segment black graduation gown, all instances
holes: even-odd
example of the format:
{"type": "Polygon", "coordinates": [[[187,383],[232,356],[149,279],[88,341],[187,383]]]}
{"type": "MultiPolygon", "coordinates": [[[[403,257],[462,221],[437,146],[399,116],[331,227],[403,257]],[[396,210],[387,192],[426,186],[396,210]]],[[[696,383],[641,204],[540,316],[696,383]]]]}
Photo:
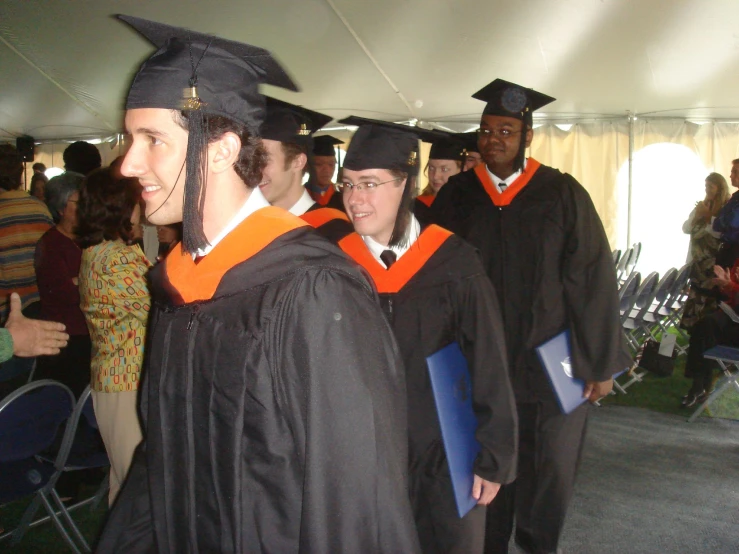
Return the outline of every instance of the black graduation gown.
{"type": "Polygon", "coordinates": [[[428,195],[422,195],[414,198],[412,210],[414,215],[422,227],[423,227],[431,223],[431,207],[435,198],[434,196],[428,195]]]}
{"type": "Polygon", "coordinates": [[[299,217],[305,221],[315,229],[319,234],[333,243],[337,243],[344,237],[353,232],[353,226],[344,212],[333,208],[322,207],[315,202],[306,212],[299,217]]]}
{"type": "Polygon", "coordinates": [[[309,193],[315,202],[321,207],[333,208],[345,212],[345,208],[343,202],[341,194],[337,193],[332,184],[323,195],[318,193],[313,190],[309,190],[309,193]]]}
{"type": "Polygon", "coordinates": [[[478,249],[484,267],[498,295],[504,321],[512,382],[518,401],[554,400],[550,385],[534,351],[535,347],[567,328],[571,330],[573,370],[576,376],[587,381],[604,381],[631,364],[621,330],[616,278],[609,245],[600,219],[587,192],[573,177],[529,159],[527,171],[501,195],[494,191],[483,163],[474,170],[454,175],[439,192],[431,210],[434,222],[458,234],[478,249]],[[489,180],[486,188],[480,175],[489,180]]]}
{"type": "MultiPolygon", "coordinates": [[[[412,503],[418,520],[420,511],[445,510],[441,505],[422,506],[414,496],[415,484],[422,479],[425,487],[434,482],[449,491],[445,499],[454,520],[458,521],[434,398],[425,358],[456,340],[467,359],[472,379],[473,405],[478,422],[477,437],[483,448],[475,463],[475,473],[488,481],[507,483],[514,479],[516,467],[516,418],[514,397],[508,377],[502,325],[497,298],[472,248],[462,240],[447,231],[432,225],[425,229],[408,251],[388,271],[376,261],[358,234],[353,233],[339,243],[341,248],[368,271],[375,283],[385,312],[391,322],[405,364],[408,402],[409,461],[412,503]]],[[[437,537],[426,537],[419,526],[424,552],[436,552],[433,546],[425,543],[443,541],[438,529],[433,530],[437,537]]]]}
{"type": "Polygon", "coordinates": [[[145,438],[111,514],[98,549],[100,553],[297,552],[303,553],[418,552],[418,545],[407,496],[406,467],[407,460],[405,387],[399,352],[367,280],[336,248],[291,214],[270,206],[252,214],[200,261],[194,262],[177,247],[152,273],[153,310],[141,402],[145,438]]]}

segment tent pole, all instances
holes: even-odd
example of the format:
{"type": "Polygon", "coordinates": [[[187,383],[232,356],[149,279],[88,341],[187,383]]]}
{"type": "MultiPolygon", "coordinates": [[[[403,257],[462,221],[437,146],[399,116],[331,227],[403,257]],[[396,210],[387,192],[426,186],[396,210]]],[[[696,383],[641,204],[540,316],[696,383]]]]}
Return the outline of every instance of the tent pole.
{"type": "Polygon", "coordinates": [[[634,120],[635,118],[632,112],[628,112],[628,117],[629,147],[628,154],[628,201],[627,224],[627,244],[623,247],[628,248],[632,243],[631,230],[632,232],[632,197],[633,175],[633,164],[634,142],[634,120]]]}

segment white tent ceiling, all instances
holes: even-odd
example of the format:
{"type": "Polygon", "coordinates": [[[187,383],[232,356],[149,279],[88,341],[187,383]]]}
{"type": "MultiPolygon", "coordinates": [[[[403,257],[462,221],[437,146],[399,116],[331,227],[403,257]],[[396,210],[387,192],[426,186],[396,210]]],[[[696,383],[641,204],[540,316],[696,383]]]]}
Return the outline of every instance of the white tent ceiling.
{"type": "Polygon", "coordinates": [[[739,120],[739,30],[739,0],[148,0],[1,0],[0,19],[0,140],[26,134],[41,139],[105,136],[120,131],[125,92],[136,67],[154,50],[140,36],[110,16],[116,13],[126,13],[254,44],[271,50],[303,88],[301,94],[270,88],[267,93],[338,117],[353,114],[400,121],[414,118],[429,122],[476,122],[483,105],[469,96],[497,76],[560,98],[543,111],[548,118],[624,116],[626,112],[698,119],[723,118],[739,120]]]}

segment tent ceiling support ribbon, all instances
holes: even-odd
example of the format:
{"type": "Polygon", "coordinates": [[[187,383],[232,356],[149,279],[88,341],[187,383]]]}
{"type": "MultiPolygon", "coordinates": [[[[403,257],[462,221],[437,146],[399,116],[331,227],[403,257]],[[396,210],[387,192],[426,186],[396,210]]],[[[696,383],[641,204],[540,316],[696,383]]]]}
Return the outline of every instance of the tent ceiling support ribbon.
{"type": "Polygon", "coordinates": [[[360,47],[378,71],[404,104],[412,116],[416,116],[411,105],[389,76],[382,68],[379,63],[372,54],[347,20],[334,4],[333,0],[326,0],[326,2],[331,8],[360,47]]]}
{"type": "Polygon", "coordinates": [[[69,91],[62,85],[11,44],[0,34],[0,41],[32,68],[34,69],[50,82],[84,109],[104,124],[110,130],[116,130],[116,128],[107,121],[95,110],[69,91]]]}

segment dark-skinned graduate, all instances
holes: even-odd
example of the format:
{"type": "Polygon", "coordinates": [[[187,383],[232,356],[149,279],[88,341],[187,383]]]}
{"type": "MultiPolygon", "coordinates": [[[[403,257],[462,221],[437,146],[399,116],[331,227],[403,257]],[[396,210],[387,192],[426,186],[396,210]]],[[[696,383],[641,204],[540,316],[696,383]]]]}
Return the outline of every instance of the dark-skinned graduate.
{"type": "Polygon", "coordinates": [[[533,112],[555,100],[544,94],[498,79],[472,96],[486,102],[480,124],[478,144],[484,163],[451,178],[438,195],[432,207],[432,221],[459,234],[477,249],[498,296],[503,316],[509,368],[517,405],[519,426],[518,473],[515,483],[503,487],[488,509],[486,553],[507,552],[515,515],[515,540],[520,550],[529,553],[556,552],[581,455],[589,406],[585,403],[567,415],[562,413],[534,349],[563,331],[571,332],[570,354],[574,375],[586,382],[582,396],[594,401],[611,391],[613,375],[630,365],[620,326],[616,279],[609,245],[599,217],[586,190],[573,177],[524,156],[533,136],[533,112]]]}
{"type": "Polygon", "coordinates": [[[140,179],[148,220],[157,226],[183,221],[183,239],[151,273],[152,308],[140,406],[145,435],[126,482],[108,519],[97,549],[98,553],[299,553],[418,552],[418,544],[407,494],[406,402],[403,370],[397,346],[368,281],[338,249],[299,218],[268,203],[258,188],[267,156],[257,134],[266,106],[258,87],[263,82],[296,91],[296,86],[267,51],[252,46],[132,17],[119,16],[158,48],[136,73],[126,101],[125,126],[133,141],[120,169],[124,175],[140,179]]]}
{"type": "Polygon", "coordinates": [[[360,125],[348,149],[339,186],[346,209],[356,231],[340,241],[339,246],[372,276],[384,310],[397,338],[405,366],[407,387],[410,496],[422,549],[426,553],[482,553],[484,541],[486,505],[493,499],[502,483],[508,483],[515,477],[516,447],[516,423],[515,404],[508,376],[502,324],[497,297],[473,249],[458,237],[436,225],[422,227],[412,213],[413,192],[419,169],[418,142],[421,129],[389,123],[348,118],[343,123],[360,125]],[[467,360],[471,382],[473,412],[477,421],[476,437],[482,448],[474,463],[473,496],[479,503],[461,520],[458,514],[426,358],[456,341],[467,360]]]}
{"type": "Polygon", "coordinates": [[[269,155],[269,160],[263,172],[263,179],[259,187],[261,191],[270,204],[287,210],[313,226],[321,235],[335,243],[352,231],[352,226],[343,210],[330,207],[324,207],[315,202],[303,185],[304,176],[309,172],[310,159],[317,139],[312,134],[331,121],[332,117],[267,96],[267,108],[265,120],[260,129],[263,144],[269,155]]]}

